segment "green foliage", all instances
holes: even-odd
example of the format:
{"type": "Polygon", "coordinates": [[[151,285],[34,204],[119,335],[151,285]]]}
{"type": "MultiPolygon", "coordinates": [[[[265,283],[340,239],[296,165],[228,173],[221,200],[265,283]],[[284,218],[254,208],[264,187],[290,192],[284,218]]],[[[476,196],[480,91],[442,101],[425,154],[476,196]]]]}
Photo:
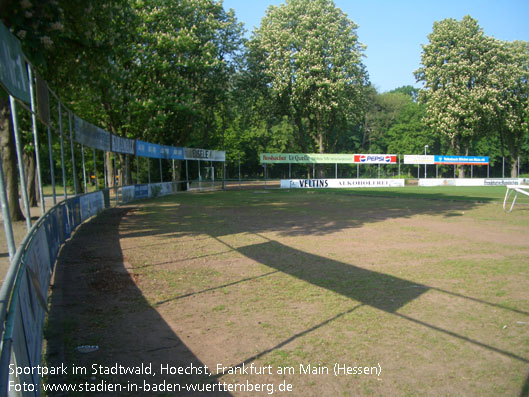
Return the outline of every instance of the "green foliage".
{"type": "Polygon", "coordinates": [[[356,30],[358,26],[329,0],[288,0],[278,7],[271,6],[249,43],[249,56],[255,71],[266,83],[272,93],[274,101],[283,115],[288,116],[295,128],[296,142],[302,150],[317,150],[321,152],[335,150],[336,134],[350,123],[359,122],[362,114],[364,89],[367,78],[361,59],[364,47],[358,40],[356,30]]]}
{"type": "Polygon", "coordinates": [[[507,148],[511,158],[511,175],[516,176],[515,164],[524,138],[529,132],[528,116],[529,108],[529,44],[525,42],[506,43],[486,36],[476,20],[466,15],[460,22],[450,18],[433,24],[433,32],[428,36],[430,43],[423,46],[422,67],[415,72],[418,80],[426,84],[420,95],[421,101],[426,104],[426,121],[433,129],[449,137],[453,148],[457,154],[466,154],[472,146],[488,150],[487,154],[494,155],[494,149],[499,146],[503,156],[507,148]],[[492,134],[497,134],[496,146],[491,146],[486,142],[495,142],[488,137],[492,134]]]}

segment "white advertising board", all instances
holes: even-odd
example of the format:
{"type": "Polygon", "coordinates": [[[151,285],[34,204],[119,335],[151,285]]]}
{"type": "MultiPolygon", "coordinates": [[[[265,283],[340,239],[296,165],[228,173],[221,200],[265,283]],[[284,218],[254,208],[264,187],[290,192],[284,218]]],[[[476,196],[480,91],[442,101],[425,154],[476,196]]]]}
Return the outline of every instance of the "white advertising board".
{"type": "Polygon", "coordinates": [[[281,188],[362,188],[385,187],[404,187],[405,183],[404,179],[291,179],[289,180],[281,180],[280,185],[281,188]]]}
{"type": "Polygon", "coordinates": [[[403,163],[406,164],[435,164],[435,156],[433,155],[404,155],[404,158],[403,163]]]}
{"type": "Polygon", "coordinates": [[[517,178],[447,178],[432,178],[428,179],[421,179],[417,182],[419,186],[495,186],[518,185],[522,183],[523,179],[517,178]]]}

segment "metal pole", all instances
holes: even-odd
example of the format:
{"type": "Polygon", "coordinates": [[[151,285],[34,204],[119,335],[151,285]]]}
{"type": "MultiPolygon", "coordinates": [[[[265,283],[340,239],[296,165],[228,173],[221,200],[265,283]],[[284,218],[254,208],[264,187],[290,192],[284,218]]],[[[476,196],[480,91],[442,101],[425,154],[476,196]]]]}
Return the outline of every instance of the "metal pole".
{"type": "Polygon", "coordinates": [[[317,178],[315,176],[315,163],[313,163],[313,168],[312,179],[313,179],[317,178]]]}
{"type": "Polygon", "coordinates": [[[502,161],[502,178],[505,178],[505,159],[503,156],[502,161]]]}
{"type": "Polygon", "coordinates": [[[68,112],[69,129],[70,143],[71,150],[72,164],[72,172],[73,174],[74,190],[76,196],[78,194],[77,177],[75,163],[75,159],[73,142],[72,135],[72,129],[71,112],[68,112]]]}
{"type": "Polygon", "coordinates": [[[399,180],[401,176],[401,166],[400,155],[398,155],[398,176],[399,180]]]}
{"type": "Polygon", "coordinates": [[[52,143],[51,130],[50,126],[47,127],[48,141],[49,158],[50,166],[50,171],[52,187],[53,204],[56,205],[57,201],[56,200],[56,193],[55,180],[54,165],[52,147],[52,143]]]}
{"type": "Polygon", "coordinates": [[[487,164],[487,178],[491,177],[490,176],[490,164],[487,164]]]}
{"type": "Polygon", "coordinates": [[[151,184],[151,180],[150,167],[150,159],[149,157],[145,158],[147,159],[148,171],[148,184],[151,184]]]}
{"type": "Polygon", "coordinates": [[[30,92],[32,124],[36,161],[37,169],[38,185],[40,198],[41,208],[41,214],[44,215],[46,211],[45,210],[45,203],[42,185],[41,167],[39,149],[39,143],[38,138],[36,108],[32,69],[30,65],[27,65],[28,71],[30,92]]]}
{"type": "Polygon", "coordinates": [[[104,170],[104,187],[105,189],[108,188],[109,184],[108,183],[107,166],[106,157],[106,151],[103,151],[103,156],[104,162],[103,160],[104,170]]]}
{"type": "Polygon", "coordinates": [[[378,179],[380,179],[380,164],[378,164],[378,179]]]}
{"type": "Polygon", "coordinates": [[[210,160],[209,165],[211,168],[211,186],[215,191],[215,169],[213,167],[213,161],[211,161],[210,160]]]}
{"type": "Polygon", "coordinates": [[[117,207],[119,203],[118,196],[119,196],[118,192],[117,173],[117,165],[116,156],[114,153],[113,162],[113,182],[115,194],[116,205],[117,207]]]}
{"type": "Polygon", "coordinates": [[[60,136],[61,156],[62,178],[63,185],[64,191],[64,200],[68,199],[67,198],[66,173],[65,169],[64,150],[64,143],[62,127],[62,106],[60,102],[61,101],[58,101],[59,113],[59,128],[60,136]]]}
{"type": "Polygon", "coordinates": [[[436,164],[436,178],[438,178],[438,164],[436,164]]]}
{"type": "Polygon", "coordinates": [[[4,230],[7,244],[10,262],[12,262],[15,256],[16,252],[16,246],[13,234],[12,225],[10,216],[6,191],[4,179],[4,175],[2,165],[2,159],[0,154],[0,199],[2,210],[2,214],[4,226],[4,230]]]}
{"type": "Polygon", "coordinates": [[[338,166],[336,162],[335,165],[335,179],[339,178],[338,177],[338,172],[337,172],[338,170],[338,166]]]}
{"type": "Polygon", "coordinates": [[[223,180],[222,189],[224,190],[226,187],[226,161],[224,161],[223,164],[223,180]]]}
{"type": "Polygon", "coordinates": [[[418,163],[417,167],[418,165],[418,179],[420,179],[420,166],[418,163]]]}
{"type": "Polygon", "coordinates": [[[172,161],[172,177],[173,183],[176,179],[175,166],[175,162],[173,158],[172,161]]]}
{"type": "Polygon", "coordinates": [[[94,177],[95,187],[97,191],[98,189],[98,178],[97,174],[96,157],[96,150],[97,149],[93,148],[93,153],[94,171],[94,177]]]}
{"type": "Polygon", "coordinates": [[[139,176],[139,156],[136,156],[136,170],[137,172],[136,179],[138,185],[140,183],[139,176]]]}
{"type": "Polygon", "coordinates": [[[359,179],[359,163],[357,163],[357,179],[359,179]]]}
{"type": "Polygon", "coordinates": [[[128,181],[132,179],[132,178],[129,179],[130,168],[129,165],[129,154],[125,154],[125,173],[124,171],[125,176],[123,181],[122,182],[122,186],[126,186],[128,185],[128,181]]]}
{"type": "Polygon", "coordinates": [[[81,146],[82,162],[83,176],[84,192],[87,193],[87,186],[86,177],[85,158],[84,147],[82,144],[81,146]]]}
{"type": "Polygon", "coordinates": [[[9,95],[11,110],[12,119],[15,137],[16,151],[18,159],[19,174],[20,178],[20,182],[25,210],[26,223],[28,231],[31,229],[31,216],[29,202],[28,198],[26,180],[25,173],[23,161],[23,154],[21,142],[21,139],[19,135],[18,125],[18,121],[16,109],[16,103],[14,97],[9,95]]]}
{"type": "Polygon", "coordinates": [[[189,190],[189,179],[188,164],[188,160],[185,160],[186,168],[186,178],[187,190],[189,190]]]}

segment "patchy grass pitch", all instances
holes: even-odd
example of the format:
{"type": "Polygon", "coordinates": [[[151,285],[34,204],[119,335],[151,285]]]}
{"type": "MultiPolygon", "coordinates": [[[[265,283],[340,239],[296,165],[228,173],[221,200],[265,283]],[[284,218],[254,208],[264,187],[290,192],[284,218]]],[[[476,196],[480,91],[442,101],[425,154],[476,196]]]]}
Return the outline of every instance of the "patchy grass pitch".
{"type": "MultiPolygon", "coordinates": [[[[161,395],[171,395],[161,384],[196,384],[216,391],[209,394],[253,395],[288,394],[280,389],[291,390],[291,395],[524,395],[529,389],[529,207],[523,199],[511,214],[504,213],[501,204],[506,188],[407,188],[399,189],[290,191],[286,190],[230,191],[175,195],[107,211],[80,228],[59,259],[53,295],[62,299],[62,311],[53,305],[48,329],[49,361],[66,360],[68,364],[89,368],[95,363],[107,366],[151,364],[156,376],[102,373],[68,378],[73,382],[110,382],[147,387],[161,395]],[[208,375],[171,373],[190,366],[208,367],[208,375]],[[83,355],[74,351],[75,345],[98,344],[99,351],[83,355]],[[64,340],[64,358],[56,354],[64,340]],[[219,393],[220,384],[230,393],[219,393]]],[[[121,394],[145,394],[142,389],[121,394]]]]}

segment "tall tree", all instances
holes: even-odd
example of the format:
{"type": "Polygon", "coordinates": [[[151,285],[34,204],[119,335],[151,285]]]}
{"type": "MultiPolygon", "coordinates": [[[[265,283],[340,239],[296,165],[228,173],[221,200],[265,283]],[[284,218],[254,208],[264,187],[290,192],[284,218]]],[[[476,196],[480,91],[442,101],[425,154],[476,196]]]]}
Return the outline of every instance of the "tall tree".
{"type": "Polygon", "coordinates": [[[339,141],[340,131],[347,131],[344,127],[348,123],[360,123],[364,105],[364,91],[367,84],[367,74],[361,60],[365,48],[358,40],[356,24],[352,21],[330,0],[287,0],[285,4],[270,7],[257,30],[253,34],[249,43],[250,55],[262,66],[260,71],[265,78],[282,113],[288,117],[294,128],[297,144],[303,151],[316,150],[323,153],[335,147],[335,143],[339,141]]]}
{"type": "Polygon", "coordinates": [[[520,155],[524,137],[529,134],[529,42],[516,41],[514,42],[500,42],[500,66],[491,76],[491,85],[495,94],[491,113],[495,116],[493,120],[493,126],[499,131],[502,153],[505,157],[504,147],[508,148],[511,170],[511,177],[517,177],[518,159],[520,155]]]}
{"type": "MultiPolygon", "coordinates": [[[[57,2],[50,1],[32,2],[28,0],[17,1],[11,0],[2,0],[0,4],[0,17],[5,26],[22,41],[23,49],[26,56],[37,61],[42,60],[43,52],[53,44],[50,38],[63,27],[60,21],[60,8],[57,2]]],[[[19,183],[16,162],[16,156],[11,125],[11,114],[7,94],[0,89],[0,143],[4,172],[7,188],[10,216],[12,220],[22,220],[24,217],[20,208],[18,188],[19,183]]]]}
{"type": "MultiPolygon", "coordinates": [[[[456,154],[468,154],[471,139],[487,131],[487,106],[491,105],[490,70],[495,68],[498,61],[498,46],[494,39],[486,36],[476,20],[466,15],[461,21],[447,19],[434,23],[432,33],[428,36],[429,44],[424,45],[421,60],[423,66],[415,72],[417,80],[425,84],[419,95],[421,101],[426,103],[426,120],[435,130],[447,135],[450,139],[456,154]]],[[[459,173],[460,177],[464,177],[464,170],[461,166],[459,173]]]]}
{"type": "Polygon", "coordinates": [[[225,12],[221,4],[212,0],[135,0],[135,8],[141,20],[139,31],[140,36],[135,48],[136,52],[133,94],[135,98],[132,121],[143,138],[167,144],[181,145],[197,142],[209,144],[216,139],[212,134],[215,130],[217,120],[215,112],[220,108],[227,95],[233,71],[233,61],[242,41],[242,26],[236,21],[233,11],[225,12]]]}

